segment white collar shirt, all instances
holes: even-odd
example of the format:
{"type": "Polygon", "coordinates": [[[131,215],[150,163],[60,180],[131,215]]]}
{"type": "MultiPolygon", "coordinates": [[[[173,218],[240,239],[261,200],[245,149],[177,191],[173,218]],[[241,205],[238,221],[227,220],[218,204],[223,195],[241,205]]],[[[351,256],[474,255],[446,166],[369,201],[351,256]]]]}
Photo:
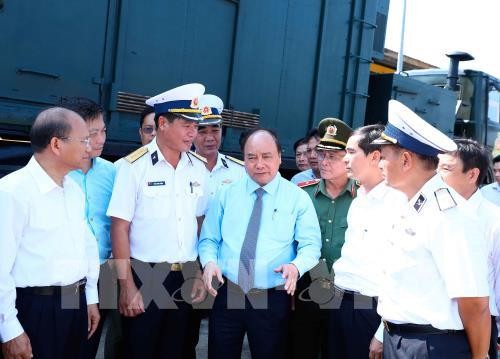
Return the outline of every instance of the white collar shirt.
{"type": "Polygon", "coordinates": [[[24,331],[17,317],[17,311],[15,307],[16,287],[51,286],[60,286],[72,284],[87,277],[86,290],[87,304],[98,303],[97,280],[99,272],[99,261],[97,244],[87,225],[85,215],[85,201],[83,193],[77,184],[68,175],[64,178],[62,187],[56,184],[43,169],[33,156],[25,167],[8,175],[0,180],[0,217],[2,221],[0,228],[0,251],[1,255],[0,266],[0,340],[4,342],[16,337],[24,331]]]}
{"type": "Polygon", "coordinates": [[[498,206],[500,206],[500,185],[497,181],[482,187],[481,190],[484,197],[485,198],[491,202],[498,206]]]}
{"type": "Polygon", "coordinates": [[[477,190],[467,201],[460,196],[460,204],[466,208],[471,216],[475,216],[477,221],[481,225],[476,230],[478,234],[484,234],[484,238],[486,242],[488,254],[488,280],[490,287],[490,294],[489,298],[491,315],[496,316],[500,314],[499,310],[500,306],[500,208],[484,198],[481,191],[477,190]]]}
{"type": "Polygon", "coordinates": [[[401,216],[401,212],[407,201],[405,195],[381,182],[367,193],[360,187],[349,209],[347,220],[348,225],[345,235],[345,242],[342,248],[341,256],[333,265],[335,276],[335,285],[343,289],[358,292],[364,295],[374,297],[379,295],[379,290],[384,252],[387,240],[387,233],[391,230],[395,220],[401,216]]]}
{"type": "Polygon", "coordinates": [[[174,263],[192,261],[197,258],[197,218],[205,215],[207,204],[207,172],[204,163],[191,154],[182,152],[180,160],[175,168],[164,158],[155,139],[147,145],[148,152],[131,164],[125,160],[118,169],[112,195],[107,213],[111,217],[116,217],[130,222],[129,236],[131,257],[144,262],[156,263],[167,262],[174,263]]]}
{"type": "Polygon", "coordinates": [[[227,185],[243,177],[246,172],[244,166],[234,162],[233,160],[229,159],[224,155],[218,152],[217,160],[216,164],[211,172],[207,170],[208,174],[209,202],[211,203],[217,193],[222,187],[227,185]]]}
{"type": "Polygon", "coordinates": [[[485,297],[489,295],[488,280],[487,255],[485,241],[481,239],[483,234],[476,231],[478,227],[474,217],[469,215],[455,204],[456,193],[443,182],[439,175],[434,175],[417,193],[408,203],[405,213],[391,232],[383,272],[383,278],[377,310],[384,320],[397,323],[430,324],[437,328],[459,330],[464,328],[459,315],[457,297],[485,297]]]}

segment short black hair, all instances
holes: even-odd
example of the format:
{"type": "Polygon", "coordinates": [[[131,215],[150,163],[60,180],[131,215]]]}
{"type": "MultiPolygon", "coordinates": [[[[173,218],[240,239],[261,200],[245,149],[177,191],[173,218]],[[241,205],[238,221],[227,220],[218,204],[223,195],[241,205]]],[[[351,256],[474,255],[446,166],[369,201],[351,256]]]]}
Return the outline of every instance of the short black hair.
{"type": "Polygon", "coordinates": [[[251,129],[241,134],[240,137],[239,141],[241,150],[244,155],[244,148],[249,137],[258,132],[265,132],[269,134],[273,139],[276,145],[278,153],[281,154],[282,150],[282,148],[277,136],[276,132],[274,130],[265,128],[259,128],[261,127],[257,128],[251,129]]]}
{"type": "Polygon", "coordinates": [[[65,97],[61,99],[60,104],[61,107],[74,111],[78,114],[87,122],[94,120],[99,116],[104,114],[104,111],[101,105],[88,98],[82,97],[65,97]]]}
{"type": "Polygon", "coordinates": [[[31,147],[34,153],[39,153],[46,149],[53,137],[61,138],[66,137],[70,134],[72,127],[68,119],[69,115],[73,113],[73,111],[59,107],[52,107],[39,113],[34,122],[30,130],[30,137],[31,147]]]}
{"type": "Polygon", "coordinates": [[[307,141],[306,138],[302,138],[298,140],[294,143],[293,148],[295,153],[296,152],[298,147],[301,145],[307,145],[307,141]]]}
{"type": "Polygon", "coordinates": [[[154,107],[147,105],[146,105],[144,109],[142,111],[140,115],[140,126],[142,129],[142,126],[146,117],[147,116],[152,113],[154,113],[154,107]]]}
{"type": "Polygon", "coordinates": [[[155,114],[155,118],[154,119],[156,127],[158,127],[158,123],[159,117],[164,117],[169,123],[173,123],[176,119],[185,119],[181,115],[169,112],[164,112],[166,113],[155,114]]]}
{"type": "Polygon", "coordinates": [[[480,186],[484,181],[488,173],[489,166],[490,160],[490,156],[487,150],[482,145],[475,141],[471,139],[456,139],[455,142],[457,145],[457,150],[454,152],[458,158],[462,161],[463,165],[463,174],[473,168],[478,168],[479,172],[476,182],[476,186],[480,186]]]}
{"type": "Polygon", "coordinates": [[[307,134],[305,138],[306,142],[309,142],[310,139],[314,137],[314,138],[321,139],[320,136],[318,128],[312,128],[307,134]]]}
{"type": "Polygon", "coordinates": [[[500,162],[500,154],[498,155],[497,155],[493,158],[492,163],[494,164],[498,162],[500,162]]]}
{"type": "Polygon", "coordinates": [[[371,125],[365,126],[358,128],[352,132],[351,136],[359,136],[358,147],[362,149],[365,155],[367,155],[375,151],[380,151],[382,145],[378,144],[373,144],[372,142],[380,137],[384,129],[385,126],[378,124],[371,125]]]}

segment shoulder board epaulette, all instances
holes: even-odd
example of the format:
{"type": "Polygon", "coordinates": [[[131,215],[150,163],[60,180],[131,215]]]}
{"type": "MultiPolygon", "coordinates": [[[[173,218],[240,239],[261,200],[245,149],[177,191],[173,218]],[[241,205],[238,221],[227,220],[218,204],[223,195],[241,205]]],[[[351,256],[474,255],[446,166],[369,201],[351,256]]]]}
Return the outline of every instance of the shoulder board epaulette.
{"type": "Polygon", "coordinates": [[[125,160],[130,163],[133,163],[144,155],[148,152],[148,147],[144,146],[136,150],[131,153],[125,157],[125,160]]]}
{"type": "Polygon", "coordinates": [[[207,163],[207,159],[204,157],[198,154],[193,151],[189,151],[189,154],[193,155],[196,158],[204,163],[207,163]]]}
{"type": "Polygon", "coordinates": [[[448,189],[449,188],[438,188],[434,193],[438,206],[441,211],[445,211],[446,210],[457,206],[457,203],[448,189]]]}
{"type": "Polygon", "coordinates": [[[313,179],[311,180],[305,181],[297,183],[298,186],[302,188],[304,187],[308,187],[309,186],[314,185],[320,182],[320,179],[313,179]]]}
{"type": "Polygon", "coordinates": [[[242,166],[244,166],[244,161],[238,159],[227,155],[224,155],[225,158],[233,162],[242,166]]]}

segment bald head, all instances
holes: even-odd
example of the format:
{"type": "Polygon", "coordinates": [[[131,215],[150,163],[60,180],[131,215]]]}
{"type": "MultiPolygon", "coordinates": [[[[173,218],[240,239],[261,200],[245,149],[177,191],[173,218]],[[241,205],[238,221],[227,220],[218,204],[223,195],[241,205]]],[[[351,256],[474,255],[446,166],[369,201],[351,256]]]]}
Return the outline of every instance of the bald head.
{"type": "Polygon", "coordinates": [[[84,120],[76,113],[70,110],[59,107],[54,107],[43,111],[37,116],[31,128],[30,133],[31,147],[35,153],[41,153],[50,143],[51,139],[55,137],[60,138],[67,137],[76,123],[84,123],[84,120]]]}

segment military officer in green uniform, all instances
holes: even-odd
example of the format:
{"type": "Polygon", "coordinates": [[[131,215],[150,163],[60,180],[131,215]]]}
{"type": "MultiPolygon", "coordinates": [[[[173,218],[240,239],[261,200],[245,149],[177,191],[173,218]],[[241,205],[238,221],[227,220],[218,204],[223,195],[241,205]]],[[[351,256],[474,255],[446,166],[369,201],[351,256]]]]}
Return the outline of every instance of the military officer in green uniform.
{"type": "Polygon", "coordinates": [[[352,133],[352,129],[340,120],[332,118],[325,118],[320,122],[318,127],[321,140],[316,148],[318,157],[321,178],[297,184],[310,195],[315,208],[321,228],[322,242],[321,258],[317,266],[301,277],[297,284],[295,299],[295,308],[291,326],[290,335],[293,357],[300,358],[317,358],[320,353],[325,357],[326,343],[328,339],[328,311],[335,307],[333,284],[333,274],[331,270],[333,263],[340,257],[347,225],[347,214],[351,203],[356,194],[356,185],[353,180],[349,180],[343,158],[346,153],[345,148],[348,139],[352,133]]]}

